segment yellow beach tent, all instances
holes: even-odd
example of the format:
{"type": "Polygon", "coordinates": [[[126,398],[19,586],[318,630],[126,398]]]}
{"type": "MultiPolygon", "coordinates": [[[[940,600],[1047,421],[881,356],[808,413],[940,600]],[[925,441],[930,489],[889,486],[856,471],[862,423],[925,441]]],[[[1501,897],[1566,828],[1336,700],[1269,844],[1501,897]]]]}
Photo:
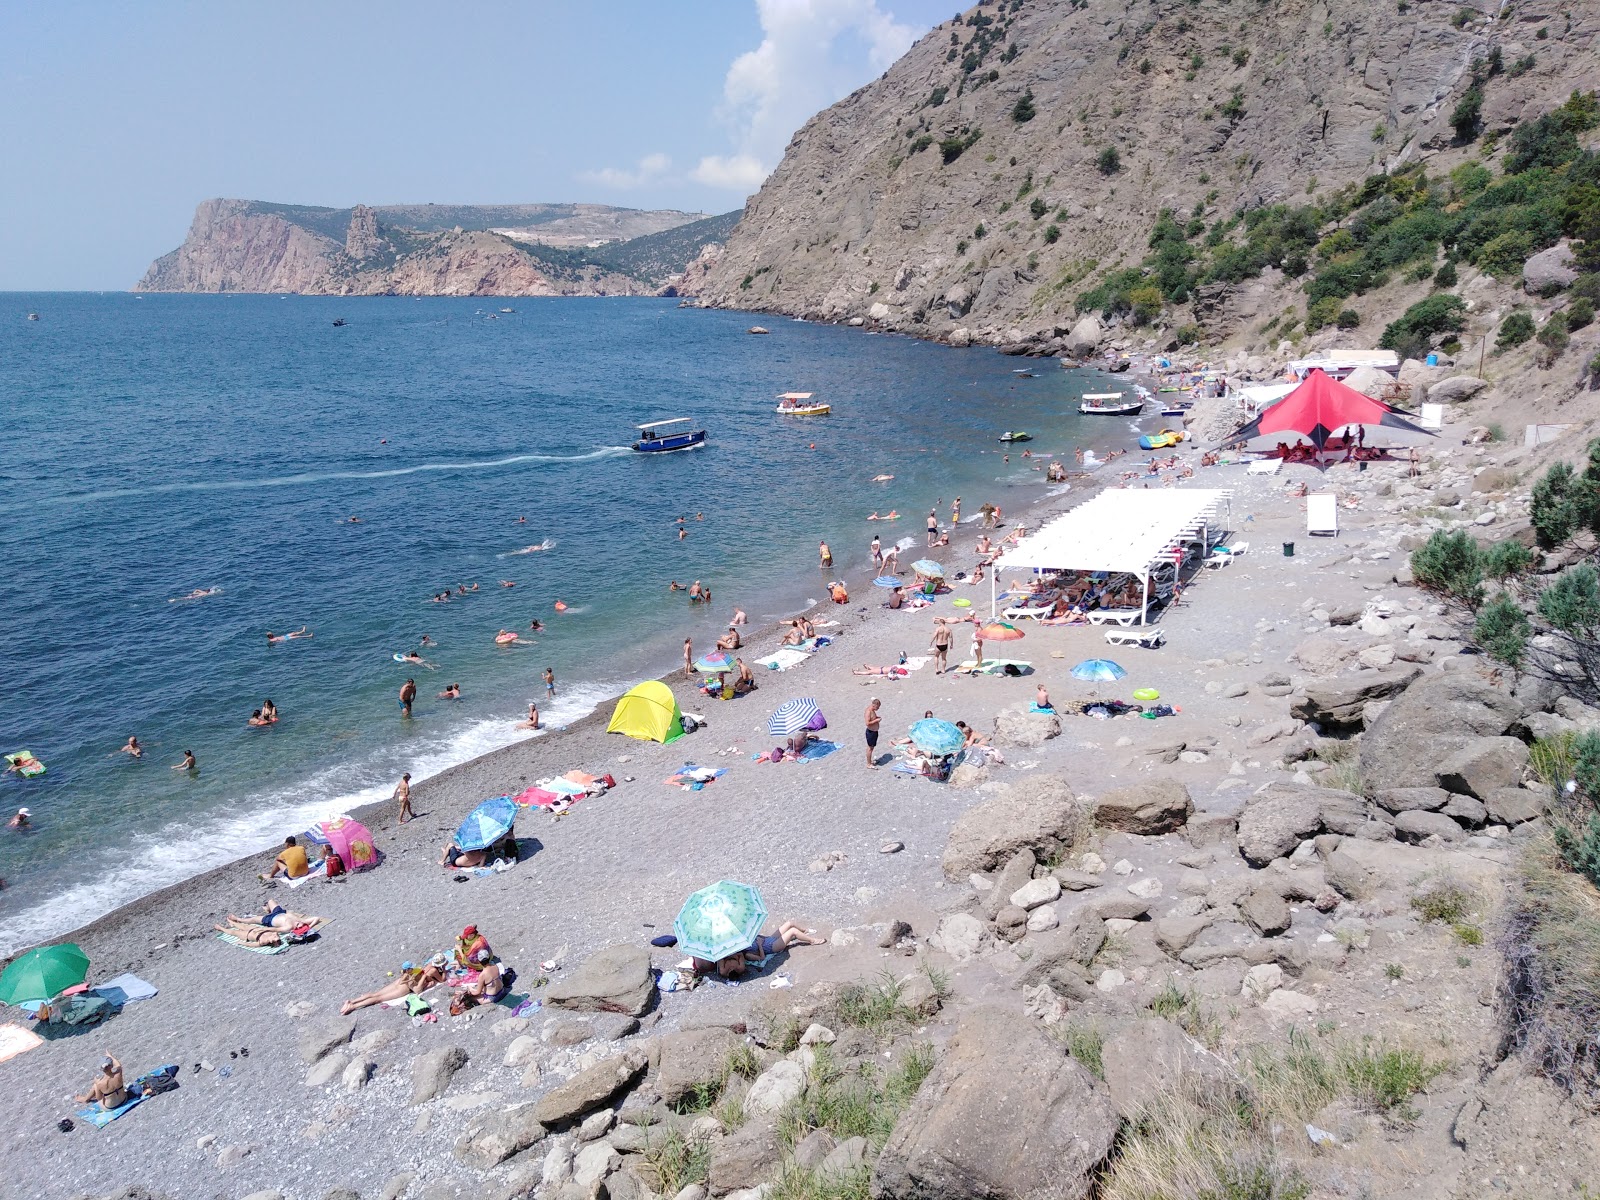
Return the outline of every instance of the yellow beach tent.
{"type": "Polygon", "coordinates": [[[620,697],[606,732],[616,732],[640,739],[669,743],[684,735],[681,714],[671,691],[663,682],[652,680],[638,685],[620,697]]]}

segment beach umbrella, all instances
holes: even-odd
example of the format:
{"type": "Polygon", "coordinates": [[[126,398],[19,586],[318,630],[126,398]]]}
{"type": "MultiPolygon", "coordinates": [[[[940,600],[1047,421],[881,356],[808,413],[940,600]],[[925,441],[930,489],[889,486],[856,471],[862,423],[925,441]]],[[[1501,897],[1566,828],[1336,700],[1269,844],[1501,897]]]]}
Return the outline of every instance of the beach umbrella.
{"type": "Polygon", "coordinates": [[[91,960],[76,943],[65,943],[32,949],[16,958],[0,975],[0,1003],[19,1005],[26,1002],[50,1000],[66,989],[84,983],[91,960]]]}
{"type": "Polygon", "coordinates": [[[927,559],[914,561],[912,568],[917,574],[929,577],[942,579],[944,575],[944,569],[941,564],[927,559]]]}
{"type": "Polygon", "coordinates": [[[873,584],[878,587],[890,589],[900,588],[905,586],[905,581],[900,577],[886,575],[878,577],[873,580],[873,584]]]}
{"type": "Polygon", "coordinates": [[[453,841],[461,850],[467,851],[484,849],[503,838],[513,828],[517,806],[509,795],[487,799],[471,812],[455,833],[453,841]]]}
{"type": "Polygon", "coordinates": [[[316,824],[305,833],[308,840],[318,845],[329,844],[345,864],[347,871],[354,873],[376,867],[378,859],[372,835],[363,824],[347,816],[339,816],[316,824]]]}
{"type": "Polygon", "coordinates": [[[766,921],[767,910],[759,891],[751,885],[724,880],[689,895],[675,920],[673,928],[681,952],[713,962],[740,952],[752,945],[766,921]]]}
{"type": "Polygon", "coordinates": [[[708,654],[697,660],[694,664],[695,669],[703,673],[724,673],[733,669],[734,665],[732,657],[726,653],[719,650],[708,654]]]}
{"type": "Polygon", "coordinates": [[[807,696],[788,700],[774,711],[769,720],[768,731],[770,735],[787,737],[803,730],[824,728],[826,723],[815,700],[807,696]]]}
{"type": "Polygon", "coordinates": [[[1024,632],[1013,625],[1005,622],[991,622],[980,627],[979,636],[985,641],[1000,641],[1019,640],[1025,637],[1024,632]]]}
{"type": "Polygon", "coordinates": [[[961,730],[953,723],[935,718],[924,718],[912,724],[909,731],[912,743],[918,748],[935,755],[949,755],[960,749],[966,740],[961,730]]]}
{"type": "Polygon", "coordinates": [[[1112,660],[1100,659],[1091,659],[1081,662],[1072,668],[1071,674],[1074,678],[1091,681],[1114,681],[1125,677],[1127,673],[1121,666],[1112,660]]]}

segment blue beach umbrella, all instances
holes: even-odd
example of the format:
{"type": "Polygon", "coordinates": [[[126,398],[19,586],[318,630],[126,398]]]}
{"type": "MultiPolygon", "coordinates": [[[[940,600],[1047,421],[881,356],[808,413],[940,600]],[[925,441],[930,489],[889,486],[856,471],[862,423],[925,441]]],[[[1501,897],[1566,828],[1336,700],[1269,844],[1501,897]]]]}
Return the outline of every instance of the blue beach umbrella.
{"type": "Polygon", "coordinates": [[[944,572],[943,565],[931,560],[923,559],[913,562],[912,569],[918,574],[933,578],[944,578],[944,572]]]}
{"type": "Polygon", "coordinates": [[[912,724],[909,733],[912,743],[918,748],[934,755],[949,755],[960,749],[964,743],[965,737],[961,730],[953,723],[935,718],[924,718],[912,724]]]}
{"type": "Polygon", "coordinates": [[[769,720],[768,733],[773,736],[790,736],[803,730],[826,727],[820,709],[815,700],[807,696],[787,701],[774,711],[769,720]]]}
{"type": "Polygon", "coordinates": [[[710,961],[716,961],[742,951],[752,945],[766,921],[767,910],[759,891],[751,885],[724,880],[699,890],[688,897],[674,922],[673,930],[678,940],[678,951],[710,961]]]}
{"type": "Polygon", "coordinates": [[[513,827],[517,809],[512,799],[508,795],[487,799],[471,812],[454,834],[454,843],[462,850],[483,850],[503,838],[513,827]]]}
{"type": "Polygon", "coordinates": [[[1091,659],[1081,662],[1072,668],[1071,674],[1075,679],[1093,681],[1113,681],[1123,679],[1127,673],[1120,665],[1113,661],[1104,659],[1091,659]]]}
{"type": "Polygon", "coordinates": [[[905,581],[900,577],[886,575],[878,577],[873,580],[873,584],[878,587],[890,589],[901,588],[905,586],[905,581]]]}

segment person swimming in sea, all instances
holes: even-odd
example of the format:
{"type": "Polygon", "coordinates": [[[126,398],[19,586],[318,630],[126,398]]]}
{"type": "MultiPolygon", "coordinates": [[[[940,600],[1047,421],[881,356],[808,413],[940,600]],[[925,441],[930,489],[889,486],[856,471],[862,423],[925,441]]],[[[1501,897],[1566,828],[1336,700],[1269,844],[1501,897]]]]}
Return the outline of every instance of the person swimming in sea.
{"type": "Polygon", "coordinates": [[[408,664],[421,665],[429,669],[435,669],[435,665],[423,658],[417,650],[412,650],[402,656],[402,661],[408,664]]]}
{"type": "Polygon", "coordinates": [[[198,588],[181,597],[169,598],[168,602],[173,603],[182,601],[202,599],[223,593],[220,587],[210,588],[198,588]]]}
{"type": "Polygon", "coordinates": [[[530,621],[529,627],[530,631],[537,632],[543,631],[545,627],[544,623],[536,617],[530,621]]]}
{"type": "Polygon", "coordinates": [[[120,752],[128,754],[134,759],[141,759],[143,755],[143,748],[135,735],[130,735],[125,744],[120,748],[120,752]]]}
{"type": "Polygon", "coordinates": [[[283,635],[277,635],[270,631],[266,634],[269,645],[280,643],[301,638],[308,638],[314,636],[305,624],[300,629],[283,635]]]}
{"type": "Polygon", "coordinates": [[[459,683],[451,683],[443,690],[437,694],[437,698],[454,700],[461,698],[461,689],[459,683]]]}

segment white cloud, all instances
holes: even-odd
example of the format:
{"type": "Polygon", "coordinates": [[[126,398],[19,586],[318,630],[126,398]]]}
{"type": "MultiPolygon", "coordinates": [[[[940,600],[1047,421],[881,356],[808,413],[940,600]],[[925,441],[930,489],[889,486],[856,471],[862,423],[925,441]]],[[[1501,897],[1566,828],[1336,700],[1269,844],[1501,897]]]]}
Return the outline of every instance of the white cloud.
{"type": "Polygon", "coordinates": [[[615,190],[629,190],[641,188],[664,180],[671,170],[672,162],[666,154],[652,153],[640,158],[634,170],[608,167],[578,172],[578,178],[582,181],[615,190]]]}
{"type": "Polygon", "coordinates": [[[748,194],[758,189],[770,170],[751,155],[738,154],[730,156],[707,156],[702,158],[697,166],[691,170],[690,177],[701,184],[725,190],[738,191],[748,194]]]}
{"type": "Polygon", "coordinates": [[[810,117],[886,69],[912,45],[921,31],[898,21],[875,0],[755,0],[764,37],[759,47],[736,58],[725,77],[722,117],[734,130],[735,154],[705,157],[690,175],[699,182],[732,190],[753,191],[781,157],[790,137],[810,117]]]}

